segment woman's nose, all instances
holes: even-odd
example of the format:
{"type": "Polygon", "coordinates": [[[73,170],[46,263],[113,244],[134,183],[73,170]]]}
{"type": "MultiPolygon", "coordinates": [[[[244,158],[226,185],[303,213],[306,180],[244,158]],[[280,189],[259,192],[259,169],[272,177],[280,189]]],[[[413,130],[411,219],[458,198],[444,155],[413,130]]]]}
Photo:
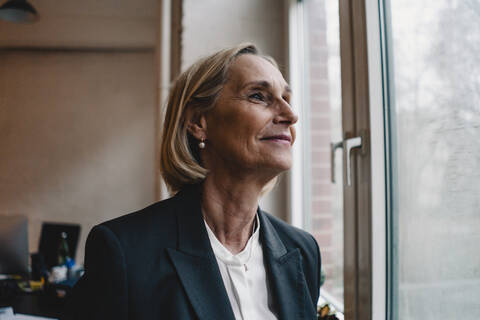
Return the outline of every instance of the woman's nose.
{"type": "Polygon", "coordinates": [[[295,124],[298,120],[298,116],[288,102],[282,99],[279,103],[278,113],[274,119],[274,123],[285,123],[291,125],[295,124]]]}

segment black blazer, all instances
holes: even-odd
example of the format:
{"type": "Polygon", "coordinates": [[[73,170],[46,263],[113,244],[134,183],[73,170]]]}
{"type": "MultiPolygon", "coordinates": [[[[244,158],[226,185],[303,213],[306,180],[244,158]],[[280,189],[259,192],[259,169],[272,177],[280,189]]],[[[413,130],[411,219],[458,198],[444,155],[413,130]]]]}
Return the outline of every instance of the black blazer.
{"type": "MultiPolygon", "coordinates": [[[[66,319],[115,319],[119,320],[166,319],[177,319],[234,320],[234,316],[202,218],[198,187],[188,187],[172,198],[159,202],[137,212],[95,226],[88,236],[85,253],[85,274],[78,282],[68,303],[66,319]]],[[[279,319],[316,319],[316,305],[319,294],[320,270],[320,253],[315,240],[310,234],[289,225],[259,209],[260,228],[260,239],[263,249],[268,282],[273,300],[271,304],[279,319]]]]}

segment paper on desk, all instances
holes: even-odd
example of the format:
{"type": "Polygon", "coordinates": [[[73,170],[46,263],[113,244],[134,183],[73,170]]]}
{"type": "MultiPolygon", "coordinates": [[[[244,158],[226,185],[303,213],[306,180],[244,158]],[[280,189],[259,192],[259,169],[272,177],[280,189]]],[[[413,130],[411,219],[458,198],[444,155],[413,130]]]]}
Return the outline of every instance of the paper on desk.
{"type": "Polygon", "coordinates": [[[13,308],[9,307],[3,307],[5,308],[0,308],[0,320],[56,320],[58,319],[36,316],[20,314],[14,314],[13,312],[13,308]]]}
{"type": "Polygon", "coordinates": [[[38,316],[29,315],[19,314],[15,314],[15,316],[10,319],[15,320],[56,320],[58,319],[44,317],[38,316]]]}
{"type": "Polygon", "coordinates": [[[13,318],[13,309],[10,307],[4,307],[0,308],[0,320],[9,320],[12,316],[13,318]]]}

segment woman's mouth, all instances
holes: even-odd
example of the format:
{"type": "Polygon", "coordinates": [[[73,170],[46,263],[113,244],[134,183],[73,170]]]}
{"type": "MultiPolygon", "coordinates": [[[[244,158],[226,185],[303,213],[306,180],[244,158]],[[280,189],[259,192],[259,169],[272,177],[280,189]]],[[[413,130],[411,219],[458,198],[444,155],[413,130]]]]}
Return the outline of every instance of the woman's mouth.
{"type": "Polygon", "coordinates": [[[290,145],[292,140],[291,136],[287,135],[271,135],[273,136],[268,136],[260,139],[260,140],[265,141],[267,141],[279,143],[286,144],[290,145]]]}

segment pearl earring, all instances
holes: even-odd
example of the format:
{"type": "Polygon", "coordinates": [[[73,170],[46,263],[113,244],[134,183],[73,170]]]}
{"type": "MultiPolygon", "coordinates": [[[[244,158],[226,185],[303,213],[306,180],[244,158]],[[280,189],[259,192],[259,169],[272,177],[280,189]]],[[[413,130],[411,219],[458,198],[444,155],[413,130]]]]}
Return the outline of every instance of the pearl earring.
{"type": "Polygon", "coordinates": [[[202,138],[201,142],[199,142],[198,146],[200,149],[204,149],[205,147],[204,138],[202,138]]]}

